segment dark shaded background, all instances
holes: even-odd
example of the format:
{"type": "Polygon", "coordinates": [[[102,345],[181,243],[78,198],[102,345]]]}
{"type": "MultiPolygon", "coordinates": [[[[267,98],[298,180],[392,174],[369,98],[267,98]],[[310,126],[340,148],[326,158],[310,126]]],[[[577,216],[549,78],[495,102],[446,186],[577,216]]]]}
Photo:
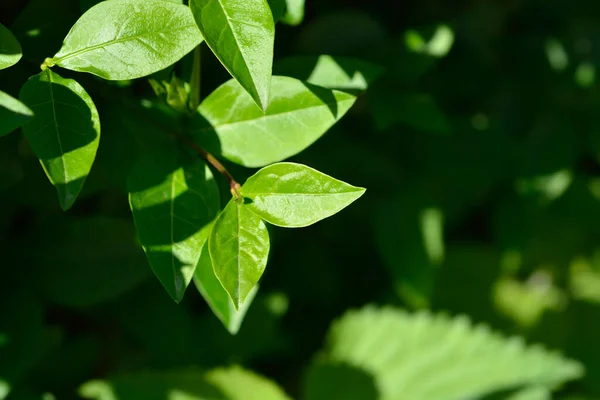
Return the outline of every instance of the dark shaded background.
{"type": "MultiPolygon", "coordinates": [[[[117,99],[151,97],[151,88],[144,79],[127,86],[104,82],[83,73],[76,76],[97,103],[102,123],[102,137],[97,161],[80,198],[71,211],[62,214],[54,191],[20,133],[1,138],[0,149],[0,327],[20,338],[0,362],[0,374],[21,383],[11,400],[50,391],[61,399],[74,398],[73,388],[87,380],[117,372],[191,365],[209,367],[237,362],[275,379],[293,396],[300,392],[303,371],[319,348],[330,322],[348,309],[374,303],[466,313],[475,320],[556,348],[586,364],[586,377],[561,391],[600,398],[600,164],[600,99],[595,74],[600,58],[600,3],[590,0],[549,2],[545,0],[399,1],[309,0],[305,20],[299,27],[277,25],[276,60],[299,54],[327,54],[354,57],[383,66],[385,71],[342,121],[313,146],[292,159],[368,190],[364,197],[337,216],[302,230],[271,229],[272,251],[259,296],[251,308],[239,335],[232,338],[213,315],[191,285],[182,304],[175,305],[153,276],[136,241],[125,189],[126,176],[137,153],[135,136],[154,129],[148,120],[119,106],[117,99]],[[447,55],[431,56],[406,45],[407,30],[428,41],[442,23],[450,28],[455,42],[447,55]]],[[[81,11],[78,0],[53,0],[37,9],[20,0],[2,0],[0,22],[11,28],[24,47],[24,59],[17,67],[0,72],[1,89],[13,95],[57,48],[81,11]],[[42,26],[43,42],[30,32],[42,26]]],[[[204,95],[229,78],[225,70],[204,50],[204,95]]],[[[230,165],[240,181],[254,172],[230,165]]]]}

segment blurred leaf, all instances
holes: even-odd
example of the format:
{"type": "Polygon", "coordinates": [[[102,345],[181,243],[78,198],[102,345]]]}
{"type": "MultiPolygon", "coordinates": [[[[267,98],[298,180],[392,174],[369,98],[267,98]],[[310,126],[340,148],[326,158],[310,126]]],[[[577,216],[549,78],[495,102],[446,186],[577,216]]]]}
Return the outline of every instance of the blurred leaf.
{"type": "Polygon", "coordinates": [[[433,316],[428,313],[411,314],[390,308],[368,307],[362,310],[349,312],[331,327],[323,359],[331,362],[347,364],[363,370],[374,377],[382,399],[461,399],[478,397],[498,390],[522,386],[535,386],[553,389],[563,383],[580,377],[583,373],[583,365],[535,346],[526,346],[521,338],[505,338],[490,331],[486,326],[473,326],[466,317],[449,318],[443,315],[433,316]]]}
{"type": "Polygon", "coordinates": [[[356,59],[341,57],[334,57],[327,55],[319,56],[294,56],[285,58],[276,62],[274,66],[274,73],[295,78],[309,83],[327,88],[345,90],[351,89],[362,90],[366,90],[370,83],[377,79],[383,73],[383,68],[379,65],[356,59]]]}
{"type": "Polygon", "coordinates": [[[18,41],[8,28],[1,24],[0,25],[0,69],[4,69],[9,67],[17,63],[21,59],[22,55],[22,50],[20,45],[18,41]]]}
{"type": "Polygon", "coordinates": [[[100,119],[94,103],[83,87],[74,80],[62,78],[48,68],[28,80],[22,88],[19,97],[36,115],[22,128],[34,152],[40,160],[48,178],[58,191],[60,207],[67,211],[72,206],[80,192],[93,164],[100,139],[100,119]]]}
{"type": "Polygon", "coordinates": [[[283,15],[282,22],[287,25],[296,26],[302,23],[304,18],[305,10],[305,0],[285,0],[286,5],[285,14],[283,15]]]}
{"type": "Polygon", "coordinates": [[[185,6],[159,0],[149,0],[142,2],[134,0],[112,0],[99,3],[86,12],[74,25],[65,39],[61,48],[52,58],[45,61],[48,66],[57,65],[64,68],[80,72],[87,72],[109,80],[122,80],[140,78],[161,70],[178,61],[202,41],[202,37],[195,25],[189,9],[185,6]],[[152,30],[148,32],[148,26],[153,26],[152,30]],[[107,19],[106,15],[113,16],[107,19]]]}
{"type": "Polygon", "coordinates": [[[266,110],[269,104],[269,93],[272,70],[272,66],[275,30],[274,25],[274,18],[267,0],[243,1],[232,3],[220,0],[191,0],[190,7],[200,30],[207,44],[222,64],[262,110],[266,110]]]}
{"type": "Polygon", "coordinates": [[[130,221],[97,216],[93,217],[54,221],[40,228],[42,233],[40,242],[36,244],[37,250],[32,256],[38,269],[34,281],[39,288],[52,302],[71,307],[88,307],[112,300],[135,287],[149,276],[143,253],[136,242],[134,227],[130,221]]]}
{"type": "Polygon", "coordinates": [[[215,275],[212,262],[208,252],[208,247],[206,242],[203,247],[199,261],[194,274],[194,282],[196,287],[208,304],[213,312],[229,332],[233,335],[237,334],[247,311],[255,297],[258,290],[258,285],[254,286],[239,309],[237,310],[231,299],[215,275]]]}
{"type": "Polygon", "coordinates": [[[241,193],[244,198],[252,201],[244,206],[249,209],[265,221],[276,226],[289,227],[305,227],[337,213],[359,198],[364,193],[366,189],[355,187],[331,177],[304,165],[291,163],[277,163],[264,168],[248,179],[241,189],[241,193]]]}
{"type": "Polygon", "coordinates": [[[322,362],[315,362],[308,370],[305,380],[305,387],[302,399],[309,400],[377,400],[381,398],[377,385],[373,376],[362,369],[344,363],[322,362]]]}
{"type": "Polygon", "coordinates": [[[281,20],[284,15],[284,13],[286,9],[286,0],[267,0],[268,3],[273,17],[273,21],[276,23],[280,20],[281,20]]]}
{"type": "Polygon", "coordinates": [[[452,47],[454,42],[454,32],[448,25],[439,25],[436,29],[429,41],[427,41],[422,37],[420,33],[414,30],[410,30],[405,33],[405,42],[408,49],[414,52],[428,55],[434,57],[445,57],[452,47]]]}
{"type": "Polygon", "coordinates": [[[171,107],[175,110],[182,113],[187,112],[188,108],[189,89],[189,85],[180,80],[176,75],[172,75],[170,82],[165,80],[148,79],[157,96],[167,103],[171,107]]]}
{"type": "Polygon", "coordinates": [[[232,199],[218,217],[213,226],[208,241],[208,247],[215,275],[229,295],[236,309],[239,310],[264,272],[266,266],[270,245],[268,232],[264,222],[244,205],[242,199],[232,199]]]}
{"type": "Polygon", "coordinates": [[[226,369],[222,368],[209,371],[205,373],[196,369],[158,373],[147,372],[127,375],[106,381],[90,381],[80,387],[79,394],[85,398],[97,400],[131,400],[135,399],[158,400],[290,400],[283,391],[272,382],[251,372],[244,370],[239,367],[231,367],[226,369]]]}
{"type": "Polygon", "coordinates": [[[283,160],[300,152],[310,145],[320,137],[347,112],[356,99],[353,95],[316,86],[288,77],[275,76],[272,80],[271,101],[265,113],[258,108],[248,94],[233,80],[222,85],[204,100],[198,110],[199,115],[196,119],[193,133],[197,142],[215,153],[220,153],[229,160],[247,167],[259,167],[283,160]],[[210,142],[213,129],[218,138],[218,144],[210,142]],[[223,108],[224,103],[229,105],[223,108]]]}
{"type": "Polygon", "coordinates": [[[179,155],[176,149],[162,148],[143,155],[135,166],[129,179],[130,204],[138,234],[153,271],[175,302],[180,302],[191,279],[201,254],[202,247],[208,236],[211,222],[216,216],[219,210],[219,193],[211,171],[201,160],[188,161],[179,155]]]}
{"type": "Polygon", "coordinates": [[[0,136],[3,136],[12,132],[29,120],[33,117],[33,112],[26,106],[18,100],[7,94],[1,91],[0,92],[0,136]]]}

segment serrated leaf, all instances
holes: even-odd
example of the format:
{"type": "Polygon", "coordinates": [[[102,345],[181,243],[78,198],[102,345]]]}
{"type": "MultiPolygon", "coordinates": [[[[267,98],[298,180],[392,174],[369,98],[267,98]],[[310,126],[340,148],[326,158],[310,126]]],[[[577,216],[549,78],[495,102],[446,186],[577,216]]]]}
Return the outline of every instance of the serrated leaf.
{"type": "Polygon", "coordinates": [[[215,274],[221,284],[228,294],[237,310],[239,310],[246,298],[257,283],[265,270],[269,249],[269,237],[267,229],[260,217],[250,211],[241,201],[232,198],[216,220],[210,234],[208,244],[210,257],[212,261],[215,274]]]}
{"type": "Polygon", "coordinates": [[[305,11],[305,0],[286,0],[286,12],[282,18],[282,22],[287,25],[296,26],[303,22],[305,11]]]}
{"type": "Polygon", "coordinates": [[[46,174],[58,191],[60,207],[64,210],[70,209],[80,192],[93,164],[100,139],[100,122],[98,113],[92,100],[85,90],[75,80],[63,78],[48,68],[28,80],[22,88],[19,97],[34,113],[35,117],[23,126],[23,131],[36,155],[40,160],[46,174]]]}
{"type": "Polygon", "coordinates": [[[269,91],[271,78],[275,31],[272,13],[267,0],[190,0],[190,8],[206,42],[216,56],[229,72],[250,95],[259,107],[265,111],[269,103],[269,91]]]}
{"type": "Polygon", "coordinates": [[[222,85],[204,100],[198,109],[198,114],[193,127],[193,135],[197,142],[216,153],[220,152],[228,160],[247,167],[260,167],[283,160],[300,152],[316,141],[337,121],[342,117],[353,104],[356,98],[353,94],[323,88],[288,77],[274,76],[272,80],[271,93],[271,101],[265,113],[256,107],[249,95],[233,79],[222,85]],[[216,134],[218,143],[211,137],[211,133],[216,134]]]}
{"type": "Polygon", "coordinates": [[[102,2],[89,9],[74,25],[65,39],[62,47],[54,57],[45,63],[50,66],[54,65],[80,72],[87,72],[108,80],[123,80],[139,78],[159,71],[178,61],[202,42],[202,37],[195,23],[188,7],[161,0],[112,0],[102,2]]]}
{"type": "Polygon", "coordinates": [[[293,77],[307,82],[316,85],[331,89],[352,90],[366,90],[371,82],[377,79],[383,72],[383,67],[372,63],[352,58],[323,55],[318,56],[296,56],[285,58],[275,63],[274,68],[274,73],[281,75],[293,77]]]}
{"type": "Polygon", "coordinates": [[[0,137],[9,134],[22,125],[31,118],[33,117],[33,112],[28,107],[18,100],[7,94],[1,91],[0,92],[0,137]]]}
{"type": "Polygon", "coordinates": [[[203,247],[200,259],[194,273],[194,282],[198,290],[206,301],[213,312],[231,334],[235,335],[239,330],[246,313],[258,290],[258,285],[254,286],[246,298],[243,304],[238,311],[227,293],[215,275],[212,262],[208,250],[208,246],[206,242],[203,247]]]}
{"type": "Polygon", "coordinates": [[[107,381],[96,380],[85,383],[79,389],[79,395],[85,398],[97,400],[127,400],[134,399],[157,400],[164,400],[166,394],[169,399],[206,400],[290,400],[288,396],[273,382],[252,372],[236,366],[228,368],[219,368],[206,372],[193,368],[163,372],[144,372],[117,377],[107,381]]]}
{"type": "Polygon", "coordinates": [[[365,189],[352,186],[306,166],[293,163],[279,163],[265,167],[249,178],[242,187],[241,192],[242,196],[251,200],[246,207],[266,221],[274,225],[285,227],[305,227],[337,213],[364,194],[365,189]]]}
{"type": "Polygon", "coordinates": [[[541,387],[552,389],[567,381],[579,378],[583,373],[583,367],[580,363],[570,360],[537,346],[527,346],[520,337],[505,338],[483,326],[473,326],[466,317],[449,318],[443,315],[434,316],[425,312],[414,314],[391,308],[367,307],[361,310],[350,312],[332,325],[328,335],[326,350],[322,360],[332,363],[342,363],[359,368],[374,377],[379,393],[379,398],[384,400],[409,399],[419,400],[424,399],[455,400],[479,397],[502,390],[524,387],[541,387]]]}
{"type": "Polygon", "coordinates": [[[176,302],[180,302],[191,279],[201,254],[202,247],[207,238],[211,223],[217,215],[219,208],[219,191],[209,169],[201,160],[183,161],[175,150],[171,152],[166,148],[160,152],[150,153],[142,156],[134,168],[129,179],[130,205],[139,237],[152,269],[169,294],[176,302]]]}
{"type": "Polygon", "coordinates": [[[19,42],[11,32],[10,30],[0,23],[0,70],[7,68],[17,63],[21,59],[22,55],[22,49],[19,42]]]}

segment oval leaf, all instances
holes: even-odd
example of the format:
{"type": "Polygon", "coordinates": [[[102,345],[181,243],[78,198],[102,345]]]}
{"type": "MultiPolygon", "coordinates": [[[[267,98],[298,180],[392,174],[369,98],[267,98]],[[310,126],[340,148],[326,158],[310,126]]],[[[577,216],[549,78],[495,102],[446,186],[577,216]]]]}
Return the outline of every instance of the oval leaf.
{"type": "Polygon", "coordinates": [[[20,101],[5,93],[0,90],[0,136],[7,135],[16,129],[21,126],[33,116],[33,112],[20,101]]]}
{"type": "Polygon", "coordinates": [[[219,152],[228,160],[247,167],[259,167],[283,160],[300,152],[316,141],[320,137],[353,105],[356,97],[348,93],[323,88],[288,77],[273,76],[271,90],[271,102],[265,113],[257,108],[250,97],[235,81],[231,80],[218,88],[201,103],[195,123],[194,134],[197,141],[214,152],[219,152]],[[216,134],[217,138],[211,138],[210,133],[216,134]]]}
{"type": "Polygon", "coordinates": [[[22,55],[22,49],[18,41],[8,28],[1,24],[0,25],[0,70],[11,66],[17,63],[21,59],[22,55]]]}
{"type": "Polygon", "coordinates": [[[205,164],[199,160],[182,165],[175,153],[167,150],[159,154],[148,154],[140,158],[131,174],[129,182],[130,190],[130,205],[139,237],[152,269],[169,294],[176,302],[180,302],[191,279],[201,254],[202,247],[208,236],[210,225],[219,211],[219,193],[211,172],[205,164]]]}
{"type": "Polygon", "coordinates": [[[200,259],[194,273],[194,282],[198,290],[206,301],[213,312],[231,334],[235,335],[239,330],[244,317],[258,290],[258,284],[253,288],[238,311],[235,307],[230,298],[215,275],[209,253],[207,243],[203,247],[200,259]]]}
{"type": "Polygon", "coordinates": [[[291,163],[279,163],[264,168],[248,179],[241,189],[241,194],[252,201],[245,206],[266,221],[274,225],[285,227],[302,227],[307,226],[333,215],[349,205],[365,193],[365,188],[355,187],[324,174],[307,166],[291,163]]]}
{"type": "Polygon", "coordinates": [[[251,96],[264,111],[269,103],[269,90],[272,71],[272,65],[275,34],[273,16],[267,0],[190,0],[190,6],[197,24],[206,42],[216,56],[230,73],[251,96]]]}
{"type": "Polygon", "coordinates": [[[64,68],[81,72],[87,72],[108,80],[123,80],[139,78],[161,70],[178,61],[202,42],[202,37],[195,23],[188,7],[161,0],[113,0],[102,2],[89,9],[74,25],[65,39],[62,47],[52,59],[46,62],[49,66],[58,65],[64,68]]]}
{"type": "Polygon", "coordinates": [[[48,178],[58,191],[60,206],[64,211],[70,208],[81,190],[94,161],[100,138],[100,125],[99,116],[93,101],[84,89],[75,80],[63,78],[47,69],[32,77],[23,85],[19,98],[34,112],[35,117],[23,126],[23,131],[36,155],[40,160],[48,178]]]}
{"type": "Polygon", "coordinates": [[[210,256],[215,274],[233,302],[234,307],[238,310],[258,281],[265,270],[269,249],[269,236],[266,226],[260,218],[247,209],[243,202],[232,199],[216,220],[210,235],[208,244],[210,256]]]}

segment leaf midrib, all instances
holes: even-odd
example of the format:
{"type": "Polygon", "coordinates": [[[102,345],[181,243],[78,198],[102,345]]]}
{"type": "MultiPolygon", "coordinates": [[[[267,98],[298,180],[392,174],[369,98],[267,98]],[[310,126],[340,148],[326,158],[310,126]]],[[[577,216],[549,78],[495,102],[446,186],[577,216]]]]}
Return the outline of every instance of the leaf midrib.
{"type": "MultiPolygon", "coordinates": [[[[57,140],[61,154],[60,158],[63,172],[64,183],[65,187],[65,192],[67,192],[67,175],[66,164],[64,158],[64,152],[60,135],[56,112],[54,95],[52,86],[53,82],[52,78],[52,74],[50,70],[46,70],[47,72],[49,89],[51,101],[50,102],[52,109],[53,119],[57,140]]],[[[65,202],[66,202],[66,195],[65,197],[65,202]]],[[[65,203],[65,207],[67,204],[65,203]]]]}
{"type": "Polygon", "coordinates": [[[356,193],[363,191],[363,190],[359,189],[345,192],[333,193],[304,193],[300,192],[292,193],[270,192],[248,193],[242,191],[242,195],[250,197],[251,196],[257,197],[262,196],[275,196],[286,197],[290,196],[295,197],[300,196],[317,197],[321,197],[338,196],[351,194],[356,193]]]}
{"type": "Polygon", "coordinates": [[[159,34],[166,33],[170,31],[179,30],[183,30],[187,29],[191,27],[195,27],[195,25],[187,25],[177,29],[172,28],[158,31],[146,32],[143,34],[134,36],[130,36],[123,38],[119,39],[115,39],[99,44],[84,48],[80,50],[75,51],[64,56],[53,60],[54,63],[57,64],[66,60],[80,55],[84,53],[107,47],[128,41],[132,41],[138,39],[144,38],[150,36],[154,34],[159,34]]]}

